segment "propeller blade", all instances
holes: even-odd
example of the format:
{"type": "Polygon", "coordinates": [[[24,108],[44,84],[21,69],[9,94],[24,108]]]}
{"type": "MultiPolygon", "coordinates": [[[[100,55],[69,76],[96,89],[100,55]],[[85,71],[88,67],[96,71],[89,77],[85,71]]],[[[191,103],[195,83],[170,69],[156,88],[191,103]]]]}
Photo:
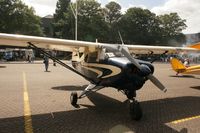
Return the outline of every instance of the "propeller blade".
{"type": "MultiPolygon", "coordinates": [[[[142,68],[142,66],[137,62],[135,58],[133,58],[130,54],[125,48],[124,46],[120,47],[113,47],[115,46],[111,47],[107,46],[107,48],[111,48],[111,49],[119,51],[126,57],[127,57],[127,59],[133,63],[137,68],[141,70],[142,68]]],[[[151,74],[150,73],[147,77],[150,81],[151,79],[151,82],[161,90],[161,91],[166,92],[167,90],[163,84],[155,77],[151,74]]]]}
{"type": "Polygon", "coordinates": [[[161,90],[161,91],[166,92],[167,90],[163,84],[155,77],[151,74],[147,76],[150,81],[151,79],[151,82],[161,90]]]}
{"type": "Polygon", "coordinates": [[[141,69],[141,65],[132,57],[126,49],[122,47],[121,52],[124,56],[128,58],[128,60],[129,60],[139,69],[141,69]]]}

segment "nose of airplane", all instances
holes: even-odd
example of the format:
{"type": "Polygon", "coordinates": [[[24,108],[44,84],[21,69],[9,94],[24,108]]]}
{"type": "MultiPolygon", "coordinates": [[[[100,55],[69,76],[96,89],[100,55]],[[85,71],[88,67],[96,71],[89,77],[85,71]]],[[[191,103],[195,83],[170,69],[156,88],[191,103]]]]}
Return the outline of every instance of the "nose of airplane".
{"type": "Polygon", "coordinates": [[[152,71],[153,69],[146,65],[142,64],[141,67],[140,72],[139,70],[139,75],[143,77],[149,76],[147,75],[154,73],[152,71]]]}

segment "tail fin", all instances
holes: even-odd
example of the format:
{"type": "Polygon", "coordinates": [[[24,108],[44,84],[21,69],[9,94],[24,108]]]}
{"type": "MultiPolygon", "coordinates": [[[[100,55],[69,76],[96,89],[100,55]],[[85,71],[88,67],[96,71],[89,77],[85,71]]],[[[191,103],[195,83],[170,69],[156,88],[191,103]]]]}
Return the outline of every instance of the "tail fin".
{"type": "Polygon", "coordinates": [[[172,58],[170,61],[172,67],[174,71],[178,72],[176,73],[183,72],[186,68],[178,59],[174,58],[172,58]]]}
{"type": "Polygon", "coordinates": [[[190,46],[188,47],[199,49],[200,51],[200,42],[199,42],[195,44],[193,44],[190,46]]]}

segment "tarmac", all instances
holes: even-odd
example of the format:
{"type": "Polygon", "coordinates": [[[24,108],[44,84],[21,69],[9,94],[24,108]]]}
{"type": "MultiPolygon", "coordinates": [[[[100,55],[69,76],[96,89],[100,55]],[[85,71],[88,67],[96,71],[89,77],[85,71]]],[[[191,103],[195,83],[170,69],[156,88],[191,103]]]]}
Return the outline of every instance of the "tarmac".
{"type": "Polygon", "coordinates": [[[129,113],[129,105],[125,95],[112,88],[105,88],[82,99],[78,100],[79,108],[74,108],[70,103],[70,95],[72,91],[77,91],[79,95],[83,89],[90,83],[78,75],[59,65],[55,67],[51,63],[49,67],[49,72],[44,72],[44,64],[41,62],[30,63],[22,62],[13,62],[11,63],[0,63],[0,133],[20,133],[24,132],[35,133],[200,133],[200,76],[193,75],[181,76],[177,76],[171,69],[170,64],[160,63],[154,63],[155,71],[154,75],[165,85],[168,90],[165,94],[158,89],[149,81],[146,82],[142,89],[137,92],[137,99],[140,103],[142,107],[144,116],[140,121],[131,120],[129,113]]]}

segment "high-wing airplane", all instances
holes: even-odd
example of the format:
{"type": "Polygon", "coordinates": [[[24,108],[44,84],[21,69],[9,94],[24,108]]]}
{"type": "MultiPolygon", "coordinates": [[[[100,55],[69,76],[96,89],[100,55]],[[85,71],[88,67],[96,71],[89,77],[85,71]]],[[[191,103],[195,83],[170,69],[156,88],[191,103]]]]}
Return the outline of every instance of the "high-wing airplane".
{"type": "Polygon", "coordinates": [[[90,83],[79,96],[76,92],[72,92],[70,99],[73,106],[77,106],[77,100],[82,98],[86,96],[91,92],[97,91],[103,88],[108,87],[112,87],[117,89],[124,93],[130,101],[130,115],[132,119],[136,120],[140,120],[142,116],[142,110],[139,103],[135,99],[136,95],[136,91],[142,88],[143,84],[149,79],[156,86],[162,91],[166,92],[166,88],[164,86],[157,78],[153,76],[154,71],[154,67],[151,63],[133,58],[129,53],[156,53],[158,54],[175,53],[183,51],[198,51],[194,48],[171,47],[151,46],[132,45],[99,43],[80,41],[69,40],[50,38],[29,36],[8,34],[0,33],[0,45],[9,45],[21,47],[29,47],[37,50],[54,60],[61,65],[83,77],[90,82],[90,83]],[[55,50],[70,51],[72,52],[72,68],[63,62],[47,53],[43,48],[55,50]]]}
{"type": "Polygon", "coordinates": [[[186,67],[181,61],[175,58],[172,58],[170,61],[172,68],[176,73],[177,76],[179,73],[182,74],[193,74],[200,75],[200,65],[190,66],[186,67]]]}

